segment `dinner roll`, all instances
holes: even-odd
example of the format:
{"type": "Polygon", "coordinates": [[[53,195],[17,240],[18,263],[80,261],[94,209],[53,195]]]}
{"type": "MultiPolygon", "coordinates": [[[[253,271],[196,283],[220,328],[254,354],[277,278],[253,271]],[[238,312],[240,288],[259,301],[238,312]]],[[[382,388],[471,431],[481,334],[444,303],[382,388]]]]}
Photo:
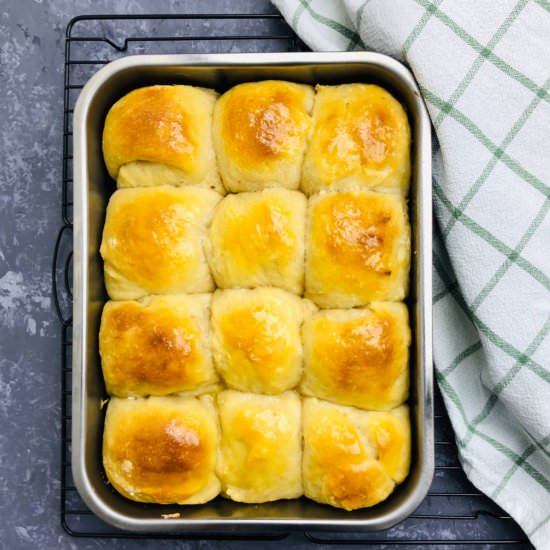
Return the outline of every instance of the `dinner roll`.
{"type": "Polygon", "coordinates": [[[105,162],[110,176],[117,181],[118,187],[145,187],[155,185],[196,185],[213,189],[219,192],[224,191],[218,174],[212,138],[212,115],[217,96],[213,90],[185,85],[156,85],[135,90],[124,96],[112,106],[106,117],[103,135],[103,150],[105,162]]]}
{"type": "Polygon", "coordinates": [[[404,406],[389,413],[372,413],[329,403],[312,398],[305,398],[303,405],[303,436],[304,440],[303,471],[304,495],[316,501],[349,510],[372,506],[386,499],[394,489],[396,483],[400,482],[407,476],[410,460],[410,432],[408,409],[404,406]]]}
{"type": "Polygon", "coordinates": [[[212,346],[214,359],[217,369],[229,387],[243,391],[271,394],[281,393],[297,385],[301,377],[303,357],[300,330],[305,315],[314,310],[315,306],[310,302],[277,288],[259,288],[251,290],[245,289],[218,290],[214,295],[212,306],[212,346]]]}
{"type": "Polygon", "coordinates": [[[300,295],[303,290],[304,266],[304,244],[306,199],[302,193],[283,189],[269,189],[260,192],[244,193],[226,196],[220,203],[213,218],[207,250],[211,270],[218,287],[225,288],[239,287],[250,288],[261,286],[275,286],[300,295]]]}
{"type": "Polygon", "coordinates": [[[346,308],[381,300],[398,301],[405,298],[408,288],[410,253],[410,232],[405,200],[392,195],[376,194],[361,190],[351,190],[346,192],[320,194],[310,199],[306,240],[306,296],[322,307],[346,308]]]}
{"type": "Polygon", "coordinates": [[[103,310],[99,335],[99,344],[103,373],[108,393],[117,397],[160,395],[182,392],[199,393],[210,388],[218,379],[212,363],[210,348],[209,317],[211,294],[182,295],[150,296],[138,301],[107,302],[103,310]]]}
{"type": "Polygon", "coordinates": [[[201,504],[214,498],[220,492],[220,483],[215,473],[215,466],[219,443],[219,430],[216,413],[210,396],[204,396],[199,399],[191,397],[151,397],[147,399],[126,399],[112,398],[109,402],[106,415],[103,444],[103,462],[108,479],[115,489],[133,501],[166,504],[201,504]]]}
{"type": "Polygon", "coordinates": [[[214,191],[192,187],[178,188],[162,186],[151,188],[118,190],[111,196],[108,206],[100,251],[105,263],[105,282],[108,294],[114,300],[136,299],[151,294],[197,293],[212,291],[214,286],[203,251],[203,243],[215,206],[222,197],[214,191]]]}
{"type": "Polygon", "coordinates": [[[301,404],[297,393],[289,392],[276,396],[259,395],[228,390],[218,394],[218,403],[222,433],[221,450],[217,473],[222,483],[222,494],[234,501],[252,503],[258,503],[299,497],[302,493],[301,464],[302,453],[301,442],[301,404]]]}
{"type": "Polygon", "coordinates": [[[409,187],[410,171],[410,130],[406,114],[402,106],[390,93],[378,86],[365,84],[345,84],[336,86],[318,86],[313,113],[313,129],[311,141],[305,156],[302,173],[302,190],[309,195],[328,188],[338,189],[350,182],[377,191],[391,191],[406,195],[409,187]]]}
{"type": "Polygon", "coordinates": [[[302,162],[311,127],[310,114],[313,106],[314,96],[313,88],[306,85],[280,81],[271,80],[241,84],[231,89],[220,97],[214,111],[214,140],[220,171],[225,187],[232,192],[260,190],[269,187],[283,187],[296,190],[299,186],[302,162]]]}
{"type": "Polygon", "coordinates": [[[376,410],[389,410],[402,403],[408,397],[409,373],[409,347],[411,339],[406,305],[399,303],[380,303],[372,303],[369,309],[327,310],[316,312],[304,322],[303,333],[305,368],[301,389],[304,394],[311,395],[341,404],[376,410]]]}

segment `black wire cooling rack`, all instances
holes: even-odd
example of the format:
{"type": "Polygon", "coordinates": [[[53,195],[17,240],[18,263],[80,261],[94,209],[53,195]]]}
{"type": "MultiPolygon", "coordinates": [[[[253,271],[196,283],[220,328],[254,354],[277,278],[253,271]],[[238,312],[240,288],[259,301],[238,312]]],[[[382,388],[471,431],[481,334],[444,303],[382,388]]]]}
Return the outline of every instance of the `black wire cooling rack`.
{"type": "MultiPolygon", "coordinates": [[[[77,17],[70,22],[66,30],[65,55],[62,207],[62,226],[55,245],[53,276],[55,289],[54,302],[62,323],[61,344],[61,414],[61,521],[66,532],[77,537],[129,538],[144,537],[115,529],[98,519],[86,506],[77,493],[71,474],[71,424],[72,288],[72,187],[72,123],[73,109],[80,90],[93,73],[102,66],[118,57],[135,54],[179,53],[266,52],[306,51],[306,47],[276,12],[265,3],[263,13],[240,13],[160,15],[98,15],[77,17]]],[[[285,538],[285,544],[296,545],[309,541],[321,544],[354,544],[391,547],[395,545],[412,547],[433,546],[478,545],[487,548],[499,548],[504,545],[529,546],[522,531],[510,517],[469,483],[459,464],[452,430],[440,396],[436,389],[435,422],[436,448],[436,466],[434,479],[427,497],[412,516],[393,528],[380,533],[358,533],[296,532],[280,535],[277,539],[285,538]]],[[[182,534],[146,536],[148,538],[185,538],[182,534]]],[[[282,543],[265,541],[263,545],[278,545],[282,543]]],[[[209,538],[204,533],[191,538],[209,538]]],[[[249,537],[234,535],[230,539],[249,537]]],[[[220,9],[224,9],[224,2],[220,0],[220,9]]]]}

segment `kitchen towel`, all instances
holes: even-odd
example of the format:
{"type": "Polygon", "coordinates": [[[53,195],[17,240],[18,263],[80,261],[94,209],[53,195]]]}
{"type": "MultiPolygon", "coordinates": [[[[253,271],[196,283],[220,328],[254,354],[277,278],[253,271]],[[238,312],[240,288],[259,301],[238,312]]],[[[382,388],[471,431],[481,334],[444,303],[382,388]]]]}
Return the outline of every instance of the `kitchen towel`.
{"type": "Polygon", "coordinates": [[[285,18],[303,40],[314,50],[375,50],[406,62],[419,82],[435,131],[433,192],[436,226],[434,253],[434,356],[436,375],[454,429],[461,462],[469,479],[517,520],[537,548],[550,548],[550,214],[550,1],[541,0],[273,0],[285,18]]]}

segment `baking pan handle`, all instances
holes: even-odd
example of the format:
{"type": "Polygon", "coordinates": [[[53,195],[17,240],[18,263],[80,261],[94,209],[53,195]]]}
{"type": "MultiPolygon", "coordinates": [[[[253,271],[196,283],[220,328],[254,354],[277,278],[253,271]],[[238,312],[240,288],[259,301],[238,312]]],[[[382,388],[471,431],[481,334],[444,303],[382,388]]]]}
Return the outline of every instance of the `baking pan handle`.
{"type": "Polygon", "coordinates": [[[67,234],[72,233],[72,224],[65,224],[60,229],[57,236],[54,248],[52,264],[52,292],[56,313],[63,326],[69,325],[72,321],[72,316],[69,312],[65,316],[66,310],[72,310],[72,287],[70,277],[70,273],[73,255],[72,248],[72,240],[63,237],[67,234]],[[63,275],[63,283],[65,288],[63,297],[60,297],[58,276],[61,272],[63,275]],[[62,266],[58,266],[61,249],[66,253],[65,261],[62,266]]]}

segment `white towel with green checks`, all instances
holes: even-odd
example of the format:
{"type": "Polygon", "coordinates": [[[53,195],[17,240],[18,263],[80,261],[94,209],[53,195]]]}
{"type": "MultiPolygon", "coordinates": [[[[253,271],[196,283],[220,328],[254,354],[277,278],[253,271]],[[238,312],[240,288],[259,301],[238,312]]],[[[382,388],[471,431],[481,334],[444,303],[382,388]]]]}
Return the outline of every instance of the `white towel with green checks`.
{"type": "Polygon", "coordinates": [[[438,139],[434,155],[434,205],[438,224],[434,257],[434,353],[437,378],[454,428],[462,464],[470,480],[515,518],[538,548],[550,548],[550,214],[550,0],[273,0],[288,22],[312,49],[324,51],[368,49],[385,53],[404,61],[412,69],[424,95],[438,139]]]}

